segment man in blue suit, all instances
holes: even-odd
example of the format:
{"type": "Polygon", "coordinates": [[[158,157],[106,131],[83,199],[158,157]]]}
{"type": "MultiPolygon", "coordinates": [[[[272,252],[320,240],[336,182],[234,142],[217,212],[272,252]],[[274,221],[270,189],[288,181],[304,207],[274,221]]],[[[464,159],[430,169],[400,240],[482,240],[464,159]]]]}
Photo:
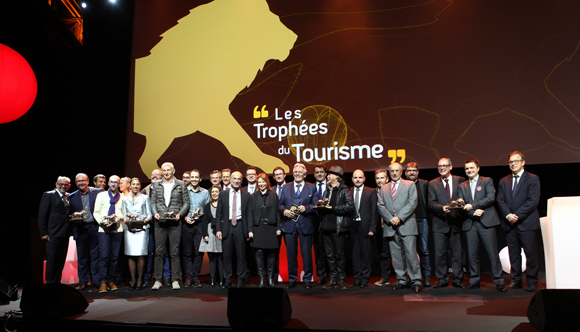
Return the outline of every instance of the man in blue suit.
{"type": "Polygon", "coordinates": [[[284,220],[282,224],[282,229],[286,246],[288,266],[289,282],[286,288],[289,289],[296,287],[298,263],[297,259],[298,253],[298,238],[300,238],[300,247],[303,264],[304,274],[303,279],[306,289],[312,289],[313,264],[312,259],[312,251],[314,228],[315,222],[317,215],[313,207],[319,198],[315,186],[304,181],[307,171],[305,165],[301,163],[295,163],[293,170],[294,181],[285,185],[281,192],[279,210],[284,216],[284,220]]]}
{"type": "Polygon", "coordinates": [[[89,179],[87,175],[83,173],[78,173],[75,178],[75,182],[78,189],[70,195],[71,213],[77,212],[86,211],[85,219],[81,220],[73,226],[73,237],[76,243],[78,262],[78,271],[79,285],[78,290],[82,290],[86,289],[90,280],[94,281],[95,285],[99,280],[98,273],[99,247],[98,242],[98,225],[93,216],[96,197],[103,189],[89,187],[89,179]],[[89,280],[89,269],[91,273],[91,277],[89,280]],[[90,256],[90,270],[88,265],[89,261],[90,256]]]}
{"type": "Polygon", "coordinates": [[[500,180],[497,200],[502,220],[502,227],[505,232],[509,253],[511,268],[510,275],[512,282],[506,289],[522,288],[522,262],[521,253],[522,247],[526,254],[527,291],[532,292],[536,291],[538,280],[538,242],[536,232],[540,227],[539,216],[537,208],[540,197],[540,182],[539,177],[531,173],[524,171],[525,159],[524,155],[518,151],[514,151],[509,156],[508,163],[512,173],[500,180]]]}

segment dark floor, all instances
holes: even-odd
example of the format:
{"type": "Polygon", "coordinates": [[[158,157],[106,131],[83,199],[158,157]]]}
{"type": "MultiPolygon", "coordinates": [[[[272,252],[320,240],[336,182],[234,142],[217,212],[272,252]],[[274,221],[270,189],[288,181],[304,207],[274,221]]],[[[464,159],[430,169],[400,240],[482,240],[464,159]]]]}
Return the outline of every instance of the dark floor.
{"type": "MultiPolygon", "coordinates": [[[[377,287],[372,284],[378,277],[372,279],[370,288],[363,289],[359,288],[324,290],[318,285],[309,291],[300,286],[288,291],[292,312],[291,318],[283,330],[401,331],[536,331],[529,323],[526,313],[532,294],[520,289],[503,293],[497,291],[489,276],[482,276],[482,289],[465,291],[451,287],[443,289],[427,288],[417,295],[409,290],[392,291],[392,286],[377,287]]],[[[201,288],[174,290],[167,288],[155,291],[149,289],[129,290],[127,286],[120,286],[119,290],[101,294],[96,290],[85,290],[81,292],[90,304],[84,313],[61,320],[44,322],[39,318],[30,319],[16,317],[9,321],[8,327],[12,326],[20,331],[35,331],[40,326],[56,326],[62,331],[110,331],[120,329],[124,331],[138,330],[144,331],[181,330],[231,330],[227,311],[228,291],[210,287],[205,282],[201,288]]],[[[19,302],[14,302],[1,307],[6,312],[19,309],[19,302]]],[[[254,283],[248,289],[256,288],[254,283]]],[[[541,288],[545,284],[542,279],[541,288]]],[[[282,282],[279,287],[286,285],[282,282]]]]}

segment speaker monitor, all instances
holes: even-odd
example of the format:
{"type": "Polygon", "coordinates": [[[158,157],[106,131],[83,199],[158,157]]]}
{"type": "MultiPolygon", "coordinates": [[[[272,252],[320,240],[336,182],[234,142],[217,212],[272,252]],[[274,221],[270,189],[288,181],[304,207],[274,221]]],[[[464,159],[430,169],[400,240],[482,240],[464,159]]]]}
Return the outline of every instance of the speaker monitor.
{"type": "Polygon", "coordinates": [[[540,331],[578,331],[580,324],[580,290],[572,289],[544,289],[537,292],[532,298],[528,307],[527,316],[531,325],[540,331]]]}
{"type": "Polygon", "coordinates": [[[77,290],[71,286],[60,284],[56,285],[40,284],[25,284],[23,288],[20,306],[23,315],[52,317],[56,318],[60,318],[83,313],[88,306],[86,298],[77,290]]]}
{"type": "Polygon", "coordinates": [[[230,326],[234,329],[258,329],[262,330],[277,329],[281,328],[289,322],[292,314],[292,310],[288,294],[286,290],[282,288],[230,288],[228,291],[227,315],[230,326]]]}

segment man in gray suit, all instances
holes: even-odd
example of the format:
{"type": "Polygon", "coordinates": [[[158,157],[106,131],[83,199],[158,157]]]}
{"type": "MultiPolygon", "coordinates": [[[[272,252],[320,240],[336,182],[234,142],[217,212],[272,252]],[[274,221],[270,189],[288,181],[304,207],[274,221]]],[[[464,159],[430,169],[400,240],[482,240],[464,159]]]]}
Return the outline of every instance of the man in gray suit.
{"type": "Polygon", "coordinates": [[[497,287],[498,291],[505,293],[506,289],[499,257],[496,231],[496,227],[500,224],[500,220],[493,205],[495,200],[495,191],[492,179],[487,177],[479,176],[479,162],[475,159],[468,159],[465,163],[465,170],[468,180],[460,184],[458,190],[458,198],[462,198],[465,202],[464,211],[466,211],[468,218],[462,225],[462,230],[465,234],[467,242],[467,253],[469,261],[470,277],[468,285],[464,286],[463,289],[475,289],[480,288],[480,280],[479,243],[481,242],[489,258],[492,271],[493,280],[497,287]]]}
{"type": "Polygon", "coordinates": [[[407,180],[401,179],[403,168],[401,164],[394,163],[389,166],[389,172],[392,182],[382,186],[378,199],[378,206],[379,212],[385,223],[383,230],[383,236],[388,238],[393,263],[398,283],[392,290],[397,290],[411,287],[407,282],[407,272],[412,283],[412,290],[417,293],[422,290],[422,280],[419,261],[417,256],[416,245],[418,232],[417,225],[414,214],[417,204],[417,190],[414,182],[407,180]],[[403,260],[406,258],[407,271],[403,260]]]}

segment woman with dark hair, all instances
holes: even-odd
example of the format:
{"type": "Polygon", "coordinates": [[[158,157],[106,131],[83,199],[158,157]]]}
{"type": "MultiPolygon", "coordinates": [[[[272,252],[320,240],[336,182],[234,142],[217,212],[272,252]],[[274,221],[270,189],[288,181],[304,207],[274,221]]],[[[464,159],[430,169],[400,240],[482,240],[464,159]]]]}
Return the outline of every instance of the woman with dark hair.
{"type": "Polygon", "coordinates": [[[131,279],[130,289],[141,289],[143,284],[143,278],[146,260],[145,259],[148,253],[149,227],[149,222],[152,217],[149,197],[141,192],[141,184],[139,178],[134,178],[130,180],[130,186],[129,195],[123,197],[122,206],[122,213],[125,223],[124,241],[125,240],[124,252],[127,257],[131,279]]]}
{"type": "Polygon", "coordinates": [[[202,221],[199,227],[201,228],[203,239],[200,244],[199,252],[208,252],[210,273],[210,287],[215,287],[217,283],[216,276],[218,273],[221,277],[219,285],[223,285],[223,274],[222,247],[222,242],[215,236],[216,222],[216,215],[218,198],[221,187],[218,185],[213,185],[210,189],[210,201],[204,206],[204,216],[202,217],[202,221]]]}
{"type": "Polygon", "coordinates": [[[279,247],[279,241],[278,237],[281,235],[280,220],[280,215],[278,211],[279,200],[278,196],[271,188],[268,176],[264,172],[258,175],[257,182],[258,188],[251,196],[248,204],[248,229],[250,241],[250,246],[256,249],[255,257],[259,280],[258,287],[261,288],[265,287],[265,280],[267,275],[268,281],[268,287],[274,287],[274,267],[279,247]]]}

